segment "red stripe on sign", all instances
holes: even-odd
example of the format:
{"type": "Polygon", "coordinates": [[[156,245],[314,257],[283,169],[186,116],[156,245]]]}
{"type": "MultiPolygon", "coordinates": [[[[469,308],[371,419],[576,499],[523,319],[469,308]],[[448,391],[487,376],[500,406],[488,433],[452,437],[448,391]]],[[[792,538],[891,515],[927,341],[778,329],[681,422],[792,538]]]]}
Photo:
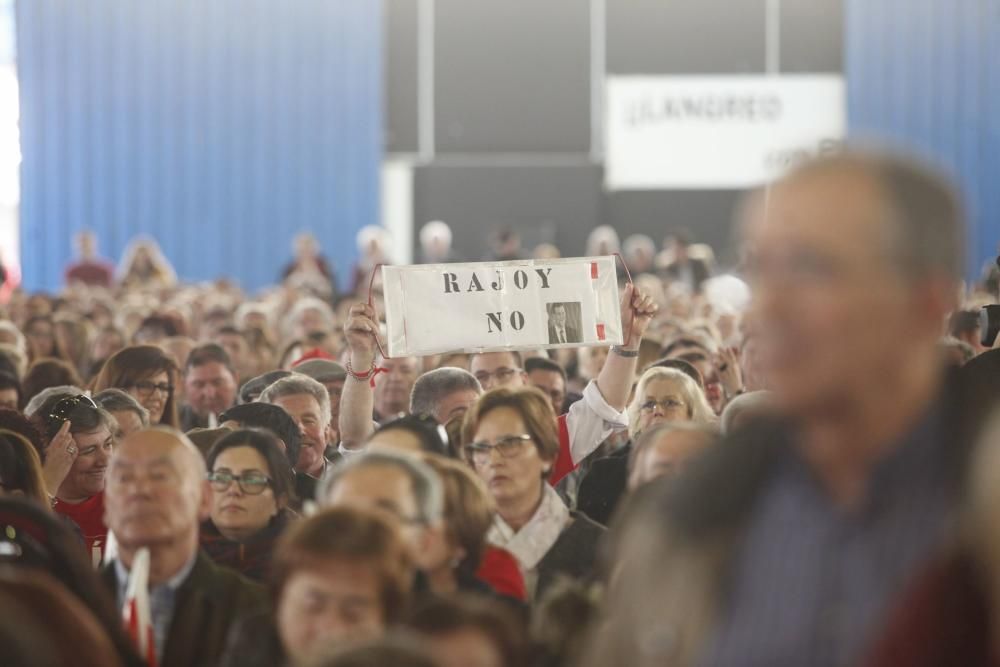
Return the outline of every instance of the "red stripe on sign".
{"type": "Polygon", "coordinates": [[[597,262],[591,262],[591,279],[597,279],[599,274],[598,266],[597,262]]]}
{"type": "Polygon", "coordinates": [[[596,327],[598,340],[604,341],[606,337],[605,330],[605,324],[597,324],[596,327]]]}

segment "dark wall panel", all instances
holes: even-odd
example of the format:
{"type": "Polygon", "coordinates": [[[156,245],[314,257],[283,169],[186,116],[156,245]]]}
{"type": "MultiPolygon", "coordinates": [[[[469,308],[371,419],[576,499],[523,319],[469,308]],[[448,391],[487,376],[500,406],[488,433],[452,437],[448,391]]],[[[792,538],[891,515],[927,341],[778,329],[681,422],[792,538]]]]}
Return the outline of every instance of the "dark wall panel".
{"type": "Polygon", "coordinates": [[[605,199],[605,219],[615,221],[623,240],[629,234],[640,233],[647,234],[659,245],[669,233],[683,229],[690,232],[696,241],[711,244],[715,250],[721,263],[735,261],[733,229],[734,214],[744,194],[739,191],[695,191],[675,190],[671,191],[642,191],[623,193],[610,193],[605,199]]]}
{"type": "Polygon", "coordinates": [[[389,152],[416,153],[419,147],[418,96],[418,16],[419,0],[384,0],[383,13],[383,27],[385,43],[383,68],[385,107],[385,150],[389,152]]]}
{"type": "Polygon", "coordinates": [[[839,72],[843,70],[843,13],[843,0],[810,0],[806,1],[786,0],[780,4],[780,72],[787,73],[839,72]]]}
{"type": "Polygon", "coordinates": [[[435,0],[435,131],[437,152],[588,152],[590,143],[590,104],[589,59],[590,3],[582,0],[506,0],[499,2],[460,0],[435,0]]]}
{"type": "Polygon", "coordinates": [[[418,229],[425,222],[439,218],[452,226],[456,250],[468,261],[482,259],[491,234],[504,226],[518,229],[527,248],[542,242],[556,243],[566,253],[583,253],[586,233],[600,222],[602,169],[592,166],[538,167],[470,166],[426,166],[415,169],[415,225],[418,229]]]}
{"type": "Polygon", "coordinates": [[[759,72],[764,70],[765,48],[765,0],[694,0],[683,2],[656,0],[608,0],[607,5],[607,71],[613,74],[687,74],[759,72]]]}

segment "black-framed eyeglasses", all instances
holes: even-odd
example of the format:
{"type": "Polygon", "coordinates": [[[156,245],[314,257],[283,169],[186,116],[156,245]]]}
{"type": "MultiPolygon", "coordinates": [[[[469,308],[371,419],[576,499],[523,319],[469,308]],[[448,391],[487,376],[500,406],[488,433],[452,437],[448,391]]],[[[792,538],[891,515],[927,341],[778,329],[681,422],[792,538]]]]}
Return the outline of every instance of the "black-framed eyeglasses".
{"type": "Polygon", "coordinates": [[[129,388],[134,388],[139,396],[143,399],[147,399],[153,395],[157,390],[168,396],[172,394],[174,390],[174,386],[169,383],[155,383],[148,381],[140,381],[132,384],[129,388]]]}
{"type": "Polygon", "coordinates": [[[251,471],[238,475],[223,470],[208,473],[207,478],[213,490],[219,492],[225,492],[235,480],[241,491],[248,495],[261,495],[272,483],[271,478],[261,472],[251,471]]]}
{"type": "Polygon", "coordinates": [[[99,407],[92,398],[84,394],[72,396],[68,396],[58,401],[52,408],[47,415],[46,420],[50,428],[60,429],[63,423],[68,420],[72,412],[82,405],[96,410],[99,407]]]}
{"type": "Polygon", "coordinates": [[[475,464],[484,464],[490,461],[494,450],[498,452],[502,458],[512,458],[521,452],[525,444],[532,441],[533,437],[527,433],[518,435],[510,435],[500,438],[493,444],[483,442],[471,443],[465,447],[466,454],[475,464]]]}

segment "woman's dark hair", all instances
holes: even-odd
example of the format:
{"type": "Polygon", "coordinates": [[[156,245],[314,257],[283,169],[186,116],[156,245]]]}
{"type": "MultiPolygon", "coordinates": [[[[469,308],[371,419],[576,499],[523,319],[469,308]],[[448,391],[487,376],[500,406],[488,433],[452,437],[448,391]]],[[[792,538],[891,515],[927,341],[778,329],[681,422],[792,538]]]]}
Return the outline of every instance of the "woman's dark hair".
{"type": "Polygon", "coordinates": [[[41,461],[44,462],[45,458],[44,454],[45,444],[45,440],[43,434],[38,428],[34,422],[18,411],[7,409],[0,409],[0,429],[12,431],[25,437],[32,445],[36,450],[41,461]]]}
{"type": "Polygon", "coordinates": [[[57,393],[45,400],[31,417],[31,421],[42,434],[47,447],[48,442],[56,435],[65,420],[71,421],[70,434],[89,433],[102,427],[107,428],[112,435],[115,433],[117,424],[112,415],[102,408],[94,406],[93,400],[87,397],[70,393],[57,393]],[[64,401],[69,403],[77,398],[75,404],[64,405],[60,411],[63,415],[64,419],[56,419],[51,416],[56,407],[64,401]]]}
{"type": "Polygon", "coordinates": [[[152,333],[156,336],[158,340],[178,336],[186,336],[188,332],[184,322],[178,317],[168,313],[161,314],[153,314],[143,319],[132,338],[137,341],[142,333],[152,333]]]}
{"type": "Polygon", "coordinates": [[[408,667],[434,667],[438,664],[419,641],[397,631],[393,631],[383,637],[365,642],[349,644],[345,646],[335,645],[328,649],[322,650],[312,662],[308,663],[310,667],[408,667]]]}
{"type": "Polygon", "coordinates": [[[68,363],[59,359],[48,358],[36,361],[32,363],[22,382],[22,398],[25,404],[42,391],[50,387],[67,386],[82,386],[82,382],[76,370],[68,363]]]}
{"type": "Polygon", "coordinates": [[[213,469],[218,456],[226,450],[241,447],[249,447],[257,451],[267,461],[268,475],[272,481],[272,490],[276,499],[283,499],[286,503],[294,497],[294,483],[292,469],[276,436],[268,431],[256,429],[243,429],[234,431],[217,441],[211,448],[206,456],[206,464],[209,471],[213,469]]]}
{"type": "Polygon", "coordinates": [[[40,569],[52,576],[89,609],[100,623],[123,659],[124,664],[132,666],[144,664],[137,656],[133,644],[123,630],[120,612],[99,575],[95,572],[79,538],[70,527],[47,507],[42,507],[35,503],[18,497],[0,497],[0,525],[6,528],[0,540],[8,540],[17,544],[18,548],[13,554],[8,549],[0,558],[0,563],[17,569],[24,568],[40,569]]]}
{"type": "Polygon", "coordinates": [[[337,507],[323,510],[313,516],[294,522],[280,538],[274,552],[270,575],[271,591],[274,604],[279,605],[287,583],[297,571],[323,567],[333,561],[346,561],[363,564],[371,569],[377,580],[382,617],[388,626],[398,620],[409,603],[412,592],[414,571],[409,551],[400,534],[382,514],[346,507],[337,507]]]}
{"type": "Polygon", "coordinates": [[[0,370],[0,390],[13,389],[17,392],[17,405],[19,409],[23,408],[25,403],[24,399],[22,386],[16,375],[4,370],[0,370]]]}
{"type": "MultiPolygon", "coordinates": [[[[66,359],[68,358],[61,346],[55,333],[55,324],[51,315],[36,315],[28,318],[21,330],[29,338],[29,331],[36,323],[46,323],[51,327],[52,343],[52,354],[48,357],[59,359],[66,359]]],[[[28,350],[29,356],[33,355],[33,348],[30,344],[28,350]]],[[[32,361],[37,360],[32,357],[32,361]]]]}
{"type": "Polygon", "coordinates": [[[431,415],[408,415],[391,421],[381,426],[375,433],[385,433],[394,430],[404,430],[416,437],[420,443],[422,451],[447,457],[451,455],[448,445],[448,433],[431,415]]]}
{"type": "Polygon", "coordinates": [[[33,445],[22,435],[13,431],[0,429],[0,488],[6,494],[19,490],[24,496],[45,506],[47,502],[47,492],[42,474],[41,461],[33,445]]]}
{"type": "Polygon", "coordinates": [[[509,607],[489,597],[458,594],[446,597],[430,596],[411,610],[404,626],[423,636],[432,637],[441,637],[468,629],[476,630],[489,639],[501,657],[504,667],[518,667],[528,663],[527,656],[528,648],[525,641],[527,630],[523,621],[516,616],[509,607]]]}
{"type": "MultiPolygon", "coordinates": [[[[124,348],[110,357],[93,382],[92,390],[96,393],[109,388],[127,389],[162,372],[167,373],[171,385],[175,384],[180,373],[175,361],[159,347],[151,345],[136,345],[124,348]]],[[[175,394],[171,391],[166,402],[160,424],[179,428],[178,410],[175,394]]]]}
{"type": "Polygon", "coordinates": [[[239,423],[241,428],[265,429],[276,435],[285,445],[285,456],[292,467],[297,463],[302,444],[301,433],[294,419],[283,409],[275,405],[257,402],[252,402],[231,407],[219,416],[218,420],[220,424],[230,421],[235,421],[239,423]]]}

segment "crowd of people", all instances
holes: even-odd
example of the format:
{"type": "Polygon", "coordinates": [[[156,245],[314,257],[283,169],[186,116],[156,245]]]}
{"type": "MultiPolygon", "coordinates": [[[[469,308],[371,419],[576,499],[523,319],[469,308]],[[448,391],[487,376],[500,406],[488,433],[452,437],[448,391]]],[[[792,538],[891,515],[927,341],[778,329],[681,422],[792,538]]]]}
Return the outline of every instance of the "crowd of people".
{"type": "MultiPolygon", "coordinates": [[[[1000,512],[1000,421],[991,410],[1000,396],[1000,352],[981,328],[979,308],[998,301],[996,268],[975,286],[963,283],[965,239],[961,209],[949,183],[926,166],[892,155],[848,151],[802,165],[740,207],[740,262],[721,277],[711,250],[678,231],[659,250],[652,239],[598,227],[588,239],[588,255],[621,254],[627,266],[618,289],[626,339],[614,346],[523,349],[384,359],[381,287],[368,276],[391,255],[385,231],[369,227],[357,239],[361,258],[342,283],[309,234],[295,239],[295,255],[274,287],[250,296],[231,283],[185,284],[149,239],[135,243],[116,271],[86,233],[59,295],[12,292],[0,328],[0,665],[537,667],[1000,665],[1000,547],[995,519],[1000,512]]],[[[448,225],[435,220],[420,232],[422,262],[458,262],[448,225]]],[[[559,256],[551,245],[526,251],[515,232],[499,231],[487,258],[496,261],[559,256]]]]}

